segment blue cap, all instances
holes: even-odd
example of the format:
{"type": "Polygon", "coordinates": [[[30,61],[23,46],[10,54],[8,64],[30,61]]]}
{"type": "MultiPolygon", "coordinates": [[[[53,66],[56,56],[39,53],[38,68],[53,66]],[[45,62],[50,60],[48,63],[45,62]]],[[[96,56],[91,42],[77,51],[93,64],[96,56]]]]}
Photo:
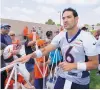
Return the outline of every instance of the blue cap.
{"type": "Polygon", "coordinates": [[[1,28],[10,27],[12,27],[8,24],[1,24],[1,28]]]}

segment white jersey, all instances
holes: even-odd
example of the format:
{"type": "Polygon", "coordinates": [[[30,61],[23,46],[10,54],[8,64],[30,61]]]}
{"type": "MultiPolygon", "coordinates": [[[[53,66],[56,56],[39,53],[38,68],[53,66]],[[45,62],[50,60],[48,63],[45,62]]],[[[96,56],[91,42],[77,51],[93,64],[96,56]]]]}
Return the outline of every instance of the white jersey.
{"type": "MultiPolygon", "coordinates": [[[[55,36],[51,43],[52,44],[57,47],[60,47],[62,52],[63,57],[63,61],[66,61],[70,63],[77,62],[85,62],[86,58],[85,60],[85,56],[93,56],[97,55],[96,44],[96,40],[90,33],[80,30],[79,30],[75,36],[70,40],[68,38],[67,32],[62,32],[64,31],[60,32],[57,36],[55,36]]],[[[79,84],[85,85],[89,83],[90,82],[89,73],[88,71],[83,71],[75,69],[68,72],[69,71],[63,71],[60,67],[57,74],[63,78],[67,78],[66,79],[76,83],[79,84]]]]}
{"type": "Polygon", "coordinates": [[[7,59],[11,57],[12,56],[13,46],[14,45],[8,45],[4,50],[3,55],[4,59],[7,59]]]}

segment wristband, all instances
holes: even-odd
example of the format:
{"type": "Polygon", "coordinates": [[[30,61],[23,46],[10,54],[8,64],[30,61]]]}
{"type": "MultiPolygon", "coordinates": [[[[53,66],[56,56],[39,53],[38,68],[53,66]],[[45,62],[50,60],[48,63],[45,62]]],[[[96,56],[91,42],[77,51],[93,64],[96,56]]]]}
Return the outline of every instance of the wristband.
{"type": "Polygon", "coordinates": [[[86,71],[87,67],[86,68],[86,63],[84,62],[82,63],[78,62],[77,65],[77,69],[79,70],[86,71]]]}
{"type": "Polygon", "coordinates": [[[37,57],[38,58],[42,57],[43,54],[41,50],[37,50],[33,53],[35,53],[37,57]]]}

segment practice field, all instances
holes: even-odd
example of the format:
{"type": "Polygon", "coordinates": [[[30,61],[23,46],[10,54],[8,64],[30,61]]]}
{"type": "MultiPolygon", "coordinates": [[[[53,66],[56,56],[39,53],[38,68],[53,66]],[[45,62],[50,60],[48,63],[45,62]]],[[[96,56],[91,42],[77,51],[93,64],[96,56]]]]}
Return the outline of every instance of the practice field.
{"type": "Polygon", "coordinates": [[[100,75],[97,76],[96,74],[97,70],[92,70],[91,73],[91,78],[90,89],[100,89],[100,75]]]}

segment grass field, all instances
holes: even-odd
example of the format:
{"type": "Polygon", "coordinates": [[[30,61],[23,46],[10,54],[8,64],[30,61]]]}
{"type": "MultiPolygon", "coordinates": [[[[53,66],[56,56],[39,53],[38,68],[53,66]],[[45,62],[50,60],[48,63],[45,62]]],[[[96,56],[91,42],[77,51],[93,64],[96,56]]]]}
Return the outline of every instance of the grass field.
{"type": "Polygon", "coordinates": [[[91,78],[90,89],[100,89],[100,74],[98,77],[96,74],[97,70],[92,70],[91,73],[91,78]]]}

